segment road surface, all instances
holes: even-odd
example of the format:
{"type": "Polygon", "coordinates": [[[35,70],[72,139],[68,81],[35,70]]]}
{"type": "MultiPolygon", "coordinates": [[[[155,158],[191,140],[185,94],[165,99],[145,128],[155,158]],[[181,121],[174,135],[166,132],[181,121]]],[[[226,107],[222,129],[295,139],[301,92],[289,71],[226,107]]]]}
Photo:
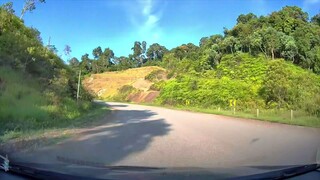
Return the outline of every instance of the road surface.
{"type": "Polygon", "coordinates": [[[61,162],[64,158],[69,159],[108,165],[125,165],[163,167],[225,167],[262,165],[266,166],[283,165],[292,165],[316,162],[316,151],[320,146],[320,129],[280,124],[215,115],[174,110],[156,107],[118,103],[107,103],[114,111],[105,117],[105,124],[86,130],[78,135],[61,143],[14,155],[18,159],[41,163],[61,162]]]}

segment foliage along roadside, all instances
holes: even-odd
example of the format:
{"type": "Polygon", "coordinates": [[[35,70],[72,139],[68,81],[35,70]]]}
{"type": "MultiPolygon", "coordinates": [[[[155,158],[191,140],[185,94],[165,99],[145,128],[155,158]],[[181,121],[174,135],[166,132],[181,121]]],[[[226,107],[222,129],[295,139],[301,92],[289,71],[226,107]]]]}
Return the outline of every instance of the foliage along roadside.
{"type": "Polygon", "coordinates": [[[9,7],[4,5],[0,7],[0,106],[0,136],[4,135],[12,131],[25,131],[62,126],[73,120],[78,118],[96,107],[90,101],[94,98],[81,85],[80,89],[81,95],[80,101],[76,102],[77,84],[77,72],[64,63],[62,59],[56,55],[54,50],[48,46],[44,46],[40,37],[40,32],[33,28],[26,27],[23,21],[13,14],[9,7]]]}
{"type": "MultiPolygon", "coordinates": [[[[183,44],[168,51],[160,45],[152,45],[147,50],[145,42],[134,42],[133,53],[127,57],[111,58],[115,62],[104,71],[111,71],[142,66],[157,65],[165,68],[168,72],[167,77],[170,81],[164,82],[155,82],[150,89],[161,91],[156,103],[174,106],[185,106],[199,108],[229,108],[233,106],[240,110],[256,109],[277,110],[295,110],[300,111],[307,116],[311,116],[320,119],[320,82],[319,78],[320,70],[320,33],[319,14],[310,19],[307,13],[297,6],[286,6],[268,15],[259,17],[252,13],[238,15],[236,26],[230,29],[224,29],[224,34],[215,34],[211,36],[201,38],[198,46],[191,43],[183,44]]],[[[81,67],[82,62],[96,63],[104,59],[98,57],[97,59],[79,62],[81,67]]],[[[93,67],[88,72],[96,73],[93,67]]],[[[155,78],[150,75],[147,79],[153,80],[155,78]]]]}
{"type": "Polygon", "coordinates": [[[277,108],[278,109],[297,109],[305,111],[312,115],[320,116],[319,107],[320,77],[310,72],[279,59],[270,61],[262,57],[253,57],[247,54],[241,53],[235,56],[231,55],[223,57],[220,63],[215,70],[209,71],[200,76],[193,76],[188,73],[182,74],[176,78],[166,82],[158,98],[158,103],[172,105],[188,105],[198,107],[216,107],[226,108],[230,106],[230,100],[237,100],[236,107],[239,109],[254,109],[258,108],[271,109],[277,108]]]}

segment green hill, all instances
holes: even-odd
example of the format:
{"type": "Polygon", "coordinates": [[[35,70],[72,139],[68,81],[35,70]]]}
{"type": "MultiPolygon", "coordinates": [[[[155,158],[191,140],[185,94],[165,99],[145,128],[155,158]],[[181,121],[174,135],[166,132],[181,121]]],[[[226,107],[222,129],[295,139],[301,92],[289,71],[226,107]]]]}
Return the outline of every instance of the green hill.
{"type": "Polygon", "coordinates": [[[67,65],[63,61],[55,52],[51,46],[44,46],[40,37],[40,32],[36,29],[25,26],[23,20],[20,20],[10,9],[10,3],[0,7],[0,143],[7,140],[11,137],[17,137],[25,133],[56,128],[63,128],[78,123],[80,117],[88,113],[88,111],[97,109],[91,102],[92,96],[85,91],[81,85],[81,97],[78,102],[76,101],[77,83],[77,73],[67,65]]]}

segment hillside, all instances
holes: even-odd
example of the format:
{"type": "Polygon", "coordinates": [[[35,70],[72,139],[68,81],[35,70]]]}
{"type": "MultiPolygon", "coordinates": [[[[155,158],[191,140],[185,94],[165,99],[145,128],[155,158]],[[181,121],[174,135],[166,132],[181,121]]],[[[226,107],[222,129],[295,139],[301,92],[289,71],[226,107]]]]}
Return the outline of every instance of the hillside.
{"type": "Polygon", "coordinates": [[[37,29],[25,26],[24,21],[17,17],[12,9],[12,3],[7,3],[0,6],[0,145],[8,140],[12,138],[24,138],[26,133],[45,131],[51,129],[64,128],[71,125],[79,124],[79,118],[98,108],[91,102],[92,96],[80,86],[81,92],[81,98],[76,101],[77,86],[76,71],[70,68],[57,54],[53,46],[45,46],[40,37],[40,33],[37,29]]]}
{"type": "Polygon", "coordinates": [[[263,119],[280,122],[312,126],[319,126],[320,122],[318,117],[319,113],[319,105],[320,77],[312,72],[305,70],[282,59],[276,59],[272,60],[264,57],[263,55],[253,56],[247,53],[238,53],[234,55],[227,55],[223,56],[219,64],[214,69],[205,71],[205,73],[195,73],[196,66],[189,66],[189,69],[183,67],[193,62],[187,61],[177,61],[176,68],[171,69],[164,64],[167,70],[162,68],[153,66],[129,69],[124,71],[110,72],[99,74],[94,74],[84,80],[84,84],[87,89],[94,92],[99,98],[114,101],[123,101],[139,103],[145,102],[154,104],[208,112],[212,112],[217,109],[224,111],[230,116],[230,109],[235,108],[237,112],[243,112],[246,117],[255,118],[256,109],[260,109],[260,113],[263,119]],[[290,109],[295,110],[295,121],[286,121],[290,120],[290,109]],[[161,70],[166,73],[161,75],[161,70]],[[171,75],[170,79],[166,78],[171,75]]]}
{"type": "Polygon", "coordinates": [[[128,98],[129,101],[138,102],[149,102],[153,100],[159,93],[156,91],[150,90],[150,87],[155,83],[150,80],[145,79],[150,73],[158,71],[165,71],[163,68],[155,66],[146,67],[134,68],[122,71],[111,72],[107,72],[99,74],[92,74],[91,76],[84,79],[83,83],[86,88],[87,89],[95,94],[98,98],[103,99],[112,99],[119,95],[122,87],[126,86],[134,88],[135,93],[131,93],[124,99],[128,98]]]}

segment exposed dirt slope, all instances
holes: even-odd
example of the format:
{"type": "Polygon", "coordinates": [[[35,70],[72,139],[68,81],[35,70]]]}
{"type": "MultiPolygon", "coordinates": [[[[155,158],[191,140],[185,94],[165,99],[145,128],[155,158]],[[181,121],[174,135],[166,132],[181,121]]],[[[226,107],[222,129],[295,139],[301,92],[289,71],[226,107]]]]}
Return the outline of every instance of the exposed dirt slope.
{"type": "Polygon", "coordinates": [[[83,83],[87,89],[96,94],[100,98],[105,99],[109,98],[118,94],[120,88],[125,85],[130,85],[141,91],[136,94],[131,94],[128,99],[134,102],[151,102],[155,98],[156,98],[159,92],[153,91],[149,91],[149,87],[154,83],[148,80],[145,80],[145,77],[155,70],[166,70],[156,66],[148,66],[150,67],[145,67],[129,69],[124,71],[111,72],[107,72],[99,74],[94,74],[84,80],[83,83]]]}
{"type": "Polygon", "coordinates": [[[128,99],[133,102],[140,103],[149,103],[153,101],[159,94],[159,91],[148,91],[146,92],[142,92],[134,94],[129,95],[128,99]]]}

